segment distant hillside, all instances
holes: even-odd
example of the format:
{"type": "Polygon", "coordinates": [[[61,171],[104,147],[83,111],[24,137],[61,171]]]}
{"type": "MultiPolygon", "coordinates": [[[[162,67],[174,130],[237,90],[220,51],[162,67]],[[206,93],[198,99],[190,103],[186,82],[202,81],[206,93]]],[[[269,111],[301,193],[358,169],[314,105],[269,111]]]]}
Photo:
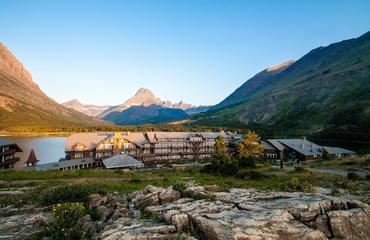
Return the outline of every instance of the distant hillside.
{"type": "Polygon", "coordinates": [[[115,108],[111,106],[102,106],[87,104],[82,104],[79,100],[75,99],[62,103],[62,105],[66,107],[82,113],[89,116],[96,117],[100,116],[103,112],[107,111],[112,108],[115,108]]]}
{"type": "Polygon", "coordinates": [[[326,138],[369,140],[370,134],[370,31],[360,37],[332,44],[326,47],[320,47],[311,51],[296,62],[285,64],[281,67],[266,69],[249,80],[223,101],[208,112],[195,115],[189,123],[195,125],[228,126],[258,126],[270,134],[283,135],[313,135],[326,138]]]}
{"type": "Polygon", "coordinates": [[[43,93],[39,86],[33,82],[31,75],[24,67],[22,63],[16,59],[13,55],[4,45],[0,44],[0,126],[0,130],[8,130],[14,127],[21,127],[49,126],[62,127],[66,126],[87,125],[91,125],[102,124],[102,122],[75,111],[62,106],[43,93]]]}

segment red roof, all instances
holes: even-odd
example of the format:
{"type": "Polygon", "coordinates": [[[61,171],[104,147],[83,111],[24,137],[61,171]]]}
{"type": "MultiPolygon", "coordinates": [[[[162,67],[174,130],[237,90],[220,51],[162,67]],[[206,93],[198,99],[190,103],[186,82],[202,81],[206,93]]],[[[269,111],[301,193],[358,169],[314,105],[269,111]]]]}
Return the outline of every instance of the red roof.
{"type": "Polygon", "coordinates": [[[38,162],[40,160],[37,160],[36,156],[33,149],[32,149],[30,153],[27,161],[25,162],[28,163],[34,164],[38,162]]]}

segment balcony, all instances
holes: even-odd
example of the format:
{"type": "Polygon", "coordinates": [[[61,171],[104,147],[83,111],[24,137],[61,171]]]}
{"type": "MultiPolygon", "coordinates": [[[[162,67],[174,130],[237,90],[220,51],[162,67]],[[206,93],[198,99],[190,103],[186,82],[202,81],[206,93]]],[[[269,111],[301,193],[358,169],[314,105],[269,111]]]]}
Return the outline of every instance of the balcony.
{"type": "Polygon", "coordinates": [[[0,167],[2,166],[6,166],[14,164],[21,159],[19,158],[13,158],[11,159],[5,160],[4,162],[0,162],[0,167]]]}
{"type": "Polygon", "coordinates": [[[10,149],[4,152],[0,152],[0,156],[7,155],[15,154],[16,153],[16,149],[10,149]]]}

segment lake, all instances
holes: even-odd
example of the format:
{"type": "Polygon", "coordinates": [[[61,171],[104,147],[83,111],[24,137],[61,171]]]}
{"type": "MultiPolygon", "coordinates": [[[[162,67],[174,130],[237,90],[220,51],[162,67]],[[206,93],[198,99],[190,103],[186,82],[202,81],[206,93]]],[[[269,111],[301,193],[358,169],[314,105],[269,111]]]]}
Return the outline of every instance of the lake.
{"type": "Polygon", "coordinates": [[[20,153],[16,153],[16,157],[20,157],[20,161],[16,164],[15,168],[20,168],[25,166],[24,163],[27,160],[31,150],[33,149],[35,153],[38,160],[40,160],[37,164],[41,164],[59,161],[60,158],[64,158],[65,156],[64,148],[65,148],[66,137],[10,137],[6,137],[0,137],[2,139],[6,139],[14,142],[24,151],[20,153]]]}

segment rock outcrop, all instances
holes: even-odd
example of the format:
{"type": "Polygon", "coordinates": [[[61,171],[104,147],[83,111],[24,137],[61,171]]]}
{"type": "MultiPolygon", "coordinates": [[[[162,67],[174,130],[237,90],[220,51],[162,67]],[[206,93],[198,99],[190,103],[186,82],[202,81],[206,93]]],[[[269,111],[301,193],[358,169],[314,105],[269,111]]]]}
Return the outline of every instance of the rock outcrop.
{"type": "Polygon", "coordinates": [[[193,198],[180,197],[180,193],[170,188],[166,189],[149,186],[144,190],[133,193],[128,198],[129,211],[136,211],[141,208],[141,219],[144,213],[150,220],[143,223],[137,219],[123,218],[116,219],[112,224],[108,224],[99,234],[100,239],[170,239],[177,237],[218,240],[236,239],[369,239],[370,211],[369,206],[359,201],[340,198],[321,194],[297,192],[293,193],[281,192],[259,191],[251,189],[232,189],[227,192],[216,192],[218,187],[189,187],[182,193],[189,196],[196,196],[197,200],[193,198]]]}
{"type": "Polygon", "coordinates": [[[53,216],[49,213],[40,212],[42,213],[33,213],[16,215],[5,217],[0,217],[0,239],[6,240],[23,239],[28,239],[28,237],[38,233],[43,229],[40,223],[43,222],[48,222],[53,216]]]}
{"type": "MultiPolygon", "coordinates": [[[[87,214],[78,221],[81,227],[92,234],[91,239],[100,240],[136,240],[140,239],[153,240],[185,239],[224,240],[234,239],[239,240],[272,239],[303,239],[317,240],[334,239],[370,239],[370,208],[367,204],[348,198],[342,198],[316,193],[259,191],[252,189],[232,189],[220,192],[218,186],[191,186],[179,192],[171,187],[167,188],[162,188],[149,185],[144,190],[134,192],[128,195],[121,195],[114,193],[105,196],[98,194],[91,194],[89,203],[90,213],[98,213],[99,217],[87,214]]],[[[35,214],[23,214],[0,218],[0,239],[25,239],[40,231],[39,221],[48,221],[52,218],[50,213],[43,212],[35,214]]]]}

